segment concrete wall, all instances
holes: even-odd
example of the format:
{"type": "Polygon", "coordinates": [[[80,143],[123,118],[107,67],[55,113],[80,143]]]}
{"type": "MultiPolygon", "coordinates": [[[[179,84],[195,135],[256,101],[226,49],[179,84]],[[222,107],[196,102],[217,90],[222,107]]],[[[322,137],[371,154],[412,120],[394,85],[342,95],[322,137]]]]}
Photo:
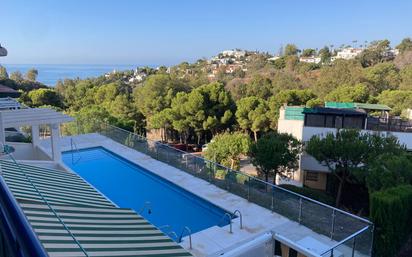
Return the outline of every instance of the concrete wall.
{"type": "Polygon", "coordinates": [[[302,140],[304,121],[302,120],[286,120],[284,119],[285,115],[285,110],[281,107],[278,122],[278,126],[277,131],[280,133],[286,133],[291,134],[296,138],[299,140],[302,140]]]}
{"type": "Polygon", "coordinates": [[[38,147],[33,146],[31,143],[26,143],[8,142],[8,145],[12,146],[15,150],[13,153],[14,158],[18,160],[50,160],[50,157],[45,153],[38,147]]]}
{"type": "MultiPolygon", "coordinates": [[[[386,132],[381,132],[369,130],[362,130],[362,133],[378,133],[382,136],[392,135],[398,138],[401,144],[405,144],[407,148],[407,149],[412,150],[412,133],[404,132],[394,132],[390,131],[386,132]]],[[[337,129],[333,128],[312,127],[308,127],[307,126],[303,127],[303,133],[302,140],[305,142],[309,140],[314,135],[325,135],[328,133],[336,133],[337,129]]]]}

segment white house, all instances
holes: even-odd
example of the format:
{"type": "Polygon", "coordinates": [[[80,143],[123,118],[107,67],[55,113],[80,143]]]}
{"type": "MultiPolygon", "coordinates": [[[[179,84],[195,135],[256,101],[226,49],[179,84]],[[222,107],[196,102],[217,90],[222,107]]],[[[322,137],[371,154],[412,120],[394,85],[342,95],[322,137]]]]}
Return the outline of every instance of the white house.
{"type": "Polygon", "coordinates": [[[321,62],[321,58],[320,57],[310,56],[308,57],[300,57],[299,60],[300,62],[311,63],[317,64],[321,62]]]}
{"type": "Polygon", "coordinates": [[[233,57],[238,58],[246,56],[246,51],[242,50],[237,50],[238,49],[234,50],[225,50],[220,53],[224,56],[235,56],[233,57]]]}
{"type": "Polygon", "coordinates": [[[337,52],[337,55],[333,58],[336,59],[344,59],[346,60],[353,59],[361,53],[365,49],[360,48],[356,48],[350,47],[349,48],[345,48],[337,52]]]}
{"type": "MultiPolygon", "coordinates": [[[[387,135],[392,135],[398,138],[401,143],[406,145],[407,149],[412,150],[412,127],[410,122],[403,122],[395,118],[387,119],[390,108],[384,105],[353,103],[336,103],[330,102],[325,104],[330,108],[319,107],[315,108],[308,108],[292,106],[281,107],[278,123],[278,132],[291,134],[296,138],[304,143],[308,141],[312,136],[317,135],[323,136],[329,133],[335,133],[338,129],[347,128],[352,128],[359,129],[366,133],[379,133],[384,136],[387,135]],[[381,118],[368,115],[369,111],[382,111],[381,118]]],[[[294,184],[304,185],[314,188],[323,190],[326,189],[329,174],[329,170],[318,162],[310,155],[303,153],[300,157],[298,170],[293,176],[294,184]]]]}

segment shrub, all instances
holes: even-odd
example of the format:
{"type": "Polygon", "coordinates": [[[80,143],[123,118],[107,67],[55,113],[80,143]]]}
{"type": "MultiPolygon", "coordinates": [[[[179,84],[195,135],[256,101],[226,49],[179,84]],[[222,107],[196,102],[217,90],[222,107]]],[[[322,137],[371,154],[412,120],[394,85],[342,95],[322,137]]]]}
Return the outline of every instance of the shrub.
{"type": "Polygon", "coordinates": [[[375,241],[374,243],[376,256],[395,256],[398,251],[407,238],[412,229],[412,185],[402,185],[385,190],[372,193],[370,197],[370,215],[371,219],[375,224],[375,241]]]}
{"type": "Polygon", "coordinates": [[[215,177],[219,179],[223,179],[225,178],[227,174],[227,170],[221,169],[217,169],[215,175],[215,177]]]}
{"type": "Polygon", "coordinates": [[[334,205],[335,200],[334,199],[334,198],[325,192],[320,190],[304,187],[299,187],[292,185],[288,185],[284,184],[279,186],[281,187],[294,192],[310,198],[329,205],[334,205]]]}

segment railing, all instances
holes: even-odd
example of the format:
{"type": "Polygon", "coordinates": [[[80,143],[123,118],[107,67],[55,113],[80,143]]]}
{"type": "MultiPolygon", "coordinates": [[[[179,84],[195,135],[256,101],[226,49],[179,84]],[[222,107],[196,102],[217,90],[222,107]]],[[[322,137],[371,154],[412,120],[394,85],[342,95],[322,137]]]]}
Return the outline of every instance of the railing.
{"type": "MultiPolygon", "coordinates": [[[[353,246],[347,246],[348,240],[356,240],[355,250],[365,256],[371,256],[371,249],[373,237],[373,224],[367,220],[344,211],[314,200],[264,181],[258,178],[231,169],[214,162],[169,146],[160,142],[148,140],[142,136],[130,132],[105,123],[95,122],[85,125],[73,123],[66,128],[62,129],[64,135],[82,134],[96,132],[130,148],[148,155],[199,178],[203,179],[221,188],[286,217],[290,220],[295,221],[302,225],[339,243],[330,249],[348,247],[350,253],[353,246]]],[[[352,256],[346,254],[343,256],[352,256]]]]}
{"type": "Polygon", "coordinates": [[[192,232],[190,228],[186,226],[185,226],[182,231],[180,236],[178,240],[179,244],[182,240],[182,238],[185,230],[186,231],[188,232],[189,242],[189,249],[192,249],[192,232]]]}
{"type": "Polygon", "coordinates": [[[75,164],[80,161],[81,157],[80,152],[76,144],[73,139],[73,138],[70,139],[71,151],[71,156],[72,164],[75,164]],[[74,153],[77,152],[79,156],[79,157],[75,162],[74,157],[74,153]]]}
{"type": "Polygon", "coordinates": [[[403,132],[412,132],[412,122],[408,120],[407,121],[399,119],[389,118],[391,119],[385,119],[372,117],[368,117],[367,119],[366,130],[381,131],[403,132]]]}

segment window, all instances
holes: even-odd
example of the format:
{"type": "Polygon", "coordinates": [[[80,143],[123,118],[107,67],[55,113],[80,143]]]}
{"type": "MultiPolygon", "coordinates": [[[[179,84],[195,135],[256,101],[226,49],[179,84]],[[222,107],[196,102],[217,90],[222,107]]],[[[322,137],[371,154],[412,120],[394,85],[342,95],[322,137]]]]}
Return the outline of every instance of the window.
{"type": "Polygon", "coordinates": [[[289,248],[289,257],[297,257],[298,254],[297,251],[291,248],[289,248]]]}
{"type": "Polygon", "coordinates": [[[328,114],[325,118],[325,127],[332,128],[335,126],[335,116],[329,115],[328,114]]]}
{"type": "Polygon", "coordinates": [[[322,115],[307,114],[305,118],[306,118],[306,122],[305,126],[318,127],[324,127],[325,119],[326,118],[322,115]]]}
{"type": "Polygon", "coordinates": [[[314,182],[318,181],[318,174],[319,176],[318,172],[306,172],[306,180],[309,181],[316,181],[314,182]]]}
{"type": "Polygon", "coordinates": [[[348,116],[350,117],[345,117],[344,122],[344,128],[348,128],[351,129],[351,128],[356,129],[363,129],[363,125],[364,119],[363,117],[354,117],[348,116]]]}
{"type": "Polygon", "coordinates": [[[279,241],[275,240],[275,256],[282,256],[281,245],[281,243],[279,241]]]}

